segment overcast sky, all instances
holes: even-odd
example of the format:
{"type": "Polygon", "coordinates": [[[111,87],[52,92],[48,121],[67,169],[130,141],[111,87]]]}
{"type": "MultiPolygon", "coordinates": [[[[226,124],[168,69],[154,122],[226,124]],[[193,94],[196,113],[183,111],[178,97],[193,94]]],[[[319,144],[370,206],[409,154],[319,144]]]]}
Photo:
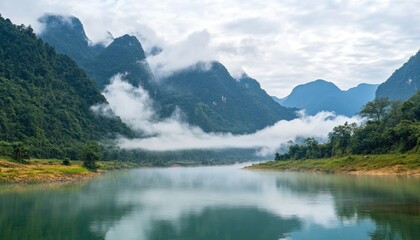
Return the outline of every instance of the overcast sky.
{"type": "Polygon", "coordinates": [[[380,83],[384,81],[399,67],[420,49],[420,1],[416,0],[349,1],[329,0],[294,1],[290,0],[191,0],[71,0],[0,0],[0,12],[3,17],[9,18],[16,24],[31,24],[37,32],[42,29],[35,20],[46,12],[77,16],[83,22],[88,37],[94,42],[102,42],[106,37],[106,32],[110,31],[115,37],[128,33],[142,36],[141,42],[146,49],[154,45],[160,46],[168,51],[167,59],[187,58],[182,62],[188,63],[192,61],[215,59],[226,65],[231,73],[237,74],[243,71],[260,82],[262,86],[269,94],[282,97],[288,94],[294,86],[320,78],[333,82],[341,88],[346,89],[363,82],[380,83]]]}

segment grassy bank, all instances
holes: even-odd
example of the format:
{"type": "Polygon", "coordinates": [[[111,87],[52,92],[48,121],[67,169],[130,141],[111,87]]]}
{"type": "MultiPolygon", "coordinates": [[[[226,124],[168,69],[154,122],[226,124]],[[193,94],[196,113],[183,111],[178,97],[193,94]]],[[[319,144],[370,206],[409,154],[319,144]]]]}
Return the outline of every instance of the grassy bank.
{"type": "Polygon", "coordinates": [[[337,173],[358,174],[381,175],[411,175],[420,176],[420,155],[416,154],[385,154],[383,155],[369,155],[365,156],[361,155],[355,155],[323,159],[294,160],[284,161],[272,161],[253,165],[247,168],[248,169],[273,170],[282,171],[305,171],[316,172],[337,173]]]}
{"type": "Polygon", "coordinates": [[[13,162],[6,159],[0,159],[0,183],[41,183],[70,182],[87,180],[103,172],[115,169],[125,169],[139,167],[139,164],[130,163],[109,161],[105,162],[97,162],[98,170],[95,172],[90,171],[84,167],[82,161],[71,161],[71,165],[69,166],[62,165],[62,160],[57,160],[33,159],[29,160],[24,164],[13,162]]]}

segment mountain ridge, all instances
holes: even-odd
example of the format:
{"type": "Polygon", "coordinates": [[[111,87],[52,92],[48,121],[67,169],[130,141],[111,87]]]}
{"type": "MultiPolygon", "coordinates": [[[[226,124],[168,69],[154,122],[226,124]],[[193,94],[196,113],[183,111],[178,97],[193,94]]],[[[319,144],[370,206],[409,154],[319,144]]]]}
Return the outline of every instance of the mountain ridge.
{"type": "Polygon", "coordinates": [[[277,98],[277,102],[279,102],[285,106],[305,109],[307,114],[314,115],[319,112],[324,111],[332,111],[340,115],[352,116],[358,113],[363,106],[365,104],[369,101],[374,99],[376,88],[379,85],[362,83],[357,86],[344,91],[339,88],[333,83],[318,78],[317,80],[296,86],[289,95],[281,99],[277,98]]]}
{"type": "Polygon", "coordinates": [[[288,109],[279,105],[273,101],[269,95],[262,89],[257,81],[245,75],[238,80],[234,79],[220,62],[212,62],[210,67],[207,71],[203,71],[201,67],[194,67],[184,71],[180,71],[167,78],[161,80],[165,85],[163,102],[164,112],[168,113],[172,112],[176,105],[186,112],[190,122],[200,126],[206,131],[213,129],[223,132],[243,133],[246,132],[251,133],[246,129],[261,129],[267,126],[272,125],[281,118],[289,120],[295,117],[294,109],[288,109]],[[183,99],[190,99],[198,104],[192,105],[184,102],[183,99]],[[213,114],[218,121],[206,117],[213,114]],[[244,119],[249,119],[244,125],[244,119]],[[194,82],[189,80],[194,78],[194,82]]]}

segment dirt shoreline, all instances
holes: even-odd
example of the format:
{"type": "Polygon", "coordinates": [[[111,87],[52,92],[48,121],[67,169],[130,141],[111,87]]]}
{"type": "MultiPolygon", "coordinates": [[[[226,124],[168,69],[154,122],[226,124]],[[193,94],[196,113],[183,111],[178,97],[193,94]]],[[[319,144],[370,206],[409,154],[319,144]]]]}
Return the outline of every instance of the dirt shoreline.
{"type": "Polygon", "coordinates": [[[32,160],[24,164],[12,162],[7,160],[0,160],[0,183],[13,183],[17,184],[34,183],[66,183],[86,181],[102,173],[104,171],[93,172],[89,171],[81,166],[81,163],[74,163],[69,166],[62,165],[60,161],[36,160],[32,161],[32,160]]]}

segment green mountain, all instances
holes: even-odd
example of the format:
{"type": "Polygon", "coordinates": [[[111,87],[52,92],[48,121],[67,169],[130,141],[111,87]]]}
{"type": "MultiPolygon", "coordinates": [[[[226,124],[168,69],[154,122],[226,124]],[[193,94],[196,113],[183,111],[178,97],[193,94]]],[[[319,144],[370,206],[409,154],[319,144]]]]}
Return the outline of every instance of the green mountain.
{"type": "Polygon", "coordinates": [[[200,63],[195,66],[176,73],[169,77],[162,80],[163,90],[163,96],[161,100],[162,112],[168,114],[174,111],[176,107],[180,108],[187,116],[189,122],[202,128],[206,131],[213,131],[238,133],[251,132],[273,124],[281,119],[285,119],[289,120],[295,118],[295,109],[286,108],[274,102],[268,94],[262,89],[257,81],[245,75],[238,80],[234,79],[220,62],[212,62],[210,69],[203,70],[203,63],[200,63]]]}
{"type": "MultiPolygon", "coordinates": [[[[158,84],[154,78],[146,59],[145,54],[139,41],[133,36],[125,35],[114,40],[109,46],[98,51],[99,47],[90,46],[80,21],[73,17],[68,19],[58,16],[49,15],[40,19],[45,25],[45,31],[39,36],[56,47],[57,51],[67,54],[70,49],[78,49],[69,54],[102,89],[109,83],[109,78],[118,73],[126,73],[126,78],[135,86],[140,85],[147,90],[156,104],[156,109],[161,118],[170,116],[178,108],[183,112],[187,121],[191,124],[196,125],[209,132],[221,132],[244,133],[256,131],[283,119],[291,119],[295,117],[294,109],[289,109],[275,103],[260,86],[257,81],[245,76],[238,81],[232,78],[224,66],[216,62],[211,63],[211,68],[203,71],[202,63],[177,72],[171,76],[160,80],[158,84]],[[63,36],[55,36],[59,33],[63,36]]],[[[158,50],[153,54],[159,54],[162,50],[158,50]]]]}
{"type": "Polygon", "coordinates": [[[30,27],[12,25],[11,20],[0,18],[0,141],[11,142],[20,141],[31,148],[31,155],[37,157],[53,157],[74,156],[82,142],[95,141],[110,137],[116,134],[130,134],[130,130],[117,117],[111,118],[102,117],[91,111],[91,105],[106,103],[106,99],[100,94],[94,82],[85,75],[84,71],[77,66],[75,62],[65,55],[57,54],[53,48],[36,37],[30,27]]]}
{"type": "Polygon", "coordinates": [[[380,98],[387,97],[391,100],[399,100],[404,101],[408,99],[415,94],[420,90],[420,50],[416,55],[412,56],[402,67],[398,69],[383,83],[379,86],[376,92],[376,98],[380,98]]]}
{"type": "Polygon", "coordinates": [[[313,115],[322,111],[332,111],[341,115],[352,116],[358,113],[366,103],[374,99],[377,85],[369,84],[360,84],[356,87],[350,89],[346,91],[341,90],[333,83],[322,80],[317,80],[305,84],[299,85],[293,89],[290,95],[282,99],[276,99],[276,101],[285,106],[305,109],[307,114],[313,115]]]}
{"type": "Polygon", "coordinates": [[[147,90],[151,90],[153,77],[152,73],[148,64],[145,59],[146,59],[143,49],[139,41],[134,36],[124,35],[124,36],[117,38],[107,47],[94,57],[90,61],[85,68],[88,75],[93,79],[95,79],[100,89],[104,89],[109,83],[109,79],[117,73],[126,73],[125,79],[129,81],[132,85],[137,87],[140,85],[147,90]]]}

